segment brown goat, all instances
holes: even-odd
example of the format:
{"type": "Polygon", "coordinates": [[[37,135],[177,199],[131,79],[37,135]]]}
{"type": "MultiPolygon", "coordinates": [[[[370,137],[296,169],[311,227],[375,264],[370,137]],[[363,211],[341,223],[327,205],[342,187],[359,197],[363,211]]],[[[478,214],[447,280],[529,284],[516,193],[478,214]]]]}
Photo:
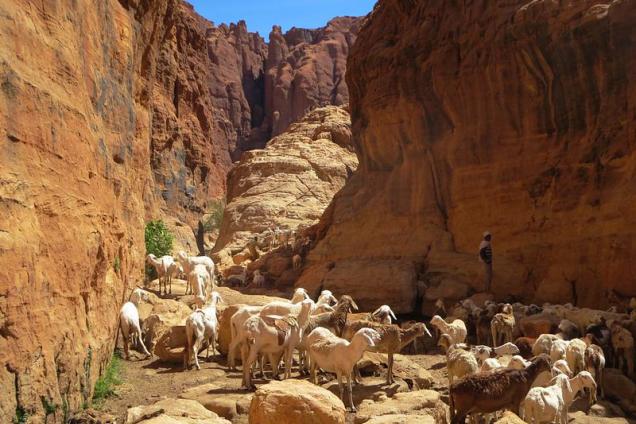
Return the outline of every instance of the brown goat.
{"type": "Polygon", "coordinates": [[[542,372],[550,370],[550,361],[548,355],[540,355],[532,360],[531,364],[523,370],[505,369],[499,371],[470,375],[457,382],[453,383],[450,388],[450,398],[451,424],[464,424],[467,414],[484,413],[490,413],[507,408],[518,414],[521,401],[523,401],[536,377],[542,372]]]}
{"type": "Polygon", "coordinates": [[[529,359],[533,356],[532,352],[532,348],[536,340],[535,338],[525,337],[519,337],[513,342],[519,350],[519,354],[525,359],[529,359]]]}

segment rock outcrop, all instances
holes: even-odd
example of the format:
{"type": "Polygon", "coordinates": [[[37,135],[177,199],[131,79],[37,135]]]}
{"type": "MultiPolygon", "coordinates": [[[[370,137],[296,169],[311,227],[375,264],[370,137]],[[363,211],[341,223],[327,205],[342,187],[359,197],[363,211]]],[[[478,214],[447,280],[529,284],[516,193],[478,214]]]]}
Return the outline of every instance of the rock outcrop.
{"type": "MultiPolygon", "coordinates": [[[[357,159],[352,147],[349,114],[339,107],[329,106],[313,110],[297,123],[291,125],[288,130],[269,141],[265,149],[251,151],[244,153],[240,162],[229,174],[227,200],[223,222],[214,252],[222,266],[234,265],[233,257],[244,249],[250,239],[273,227],[277,227],[294,230],[300,226],[308,226],[316,222],[337,191],[341,189],[357,165],[357,159]]],[[[277,268],[275,262],[266,267],[273,277],[278,277],[291,264],[291,260],[283,266],[277,268]]]]}
{"type": "Polygon", "coordinates": [[[276,136],[286,130],[290,123],[300,120],[310,109],[325,105],[347,106],[349,99],[348,89],[345,80],[347,58],[362,23],[362,19],[353,17],[339,17],[330,21],[326,27],[312,30],[293,28],[283,35],[280,27],[275,26],[270,34],[270,40],[267,60],[265,64],[265,119],[272,136],[276,136]]]}
{"type": "Polygon", "coordinates": [[[255,393],[252,399],[249,412],[249,423],[254,424],[276,424],[280,423],[295,424],[345,424],[345,410],[344,405],[338,397],[326,389],[303,380],[288,379],[283,381],[273,381],[260,387],[255,393]]]}
{"type": "Polygon", "coordinates": [[[355,294],[360,307],[369,310],[384,302],[403,310],[413,310],[418,303],[412,299],[419,278],[431,287],[448,278],[469,286],[471,292],[483,290],[482,268],[477,259],[477,249],[484,229],[494,234],[494,292],[500,297],[512,295],[527,301],[573,302],[579,305],[606,306],[605,290],[612,289],[626,297],[636,295],[633,260],[636,251],[634,214],[628,213],[636,202],[636,187],[634,183],[636,107],[630,100],[636,93],[636,85],[631,77],[636,71],[636,9],[631,2],[597,1],[563,2],[518,0],[501,3],[477,3],[381,0],[361,29],[350,56],[347,70],[353,135],[361,165],[321,218],[327,233],[311,253],[299,285],[318,285],[343,293],[372,283],[370,291],[355,294]],[[397,276],[382,271],[391,265],[404,271],[397,276]],[[377,292],[386,286],[386,297],[377,292]]]}
{"type": "Polygon", "coordinates": [[[130,423],[149,424],[159,424],[163,423],[170,424],[231,424],[231,422],[225,419],[220,417],[215,413],[207,409],[197,401],[186,399],[164,399],[151,405],[139,406],[128,409],[127,414],[126,422],[130,423]]]}

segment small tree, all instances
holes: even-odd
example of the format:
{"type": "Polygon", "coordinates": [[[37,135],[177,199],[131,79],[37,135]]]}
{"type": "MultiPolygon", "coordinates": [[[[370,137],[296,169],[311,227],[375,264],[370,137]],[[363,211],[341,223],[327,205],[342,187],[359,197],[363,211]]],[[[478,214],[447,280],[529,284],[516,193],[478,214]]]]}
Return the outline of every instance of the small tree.
{"type": "MultiPolygon", "coordinates": [[[[165,225],[162,220],[155,220],[147,223],[145,229],[145,239],[146,255],[153,254],[158,257],[170,254],[172,252],[173,236],[165,225]]],[[[156,277],[154,268],[147,265],[146,268],[146,275],[151,279],[157,278],[156,277]]]]}

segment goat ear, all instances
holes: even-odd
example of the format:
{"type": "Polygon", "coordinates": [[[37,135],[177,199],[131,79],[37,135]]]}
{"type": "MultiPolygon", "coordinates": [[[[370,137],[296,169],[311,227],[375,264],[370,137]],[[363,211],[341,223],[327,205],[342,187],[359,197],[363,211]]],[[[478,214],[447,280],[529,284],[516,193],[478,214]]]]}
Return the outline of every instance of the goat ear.
{"type": "Polygon", "coordinates": [[[427,335],[432,338],[433,337],[432,335],[426,326],[424,324],[424,328],[427,335]]]}
{"type": "Polygon", "coordinates": [[[351,306],[353,307],[355,311],[359,310],[358,306],[352,298],[351,301],[351,306]]]}
{"type": "Polygon", "coordinates": [[[391,316],[394,320],[398,320],[397,319],[393,311],[391,311],[393,310],[389,308],[389,311],[391,316]]]}

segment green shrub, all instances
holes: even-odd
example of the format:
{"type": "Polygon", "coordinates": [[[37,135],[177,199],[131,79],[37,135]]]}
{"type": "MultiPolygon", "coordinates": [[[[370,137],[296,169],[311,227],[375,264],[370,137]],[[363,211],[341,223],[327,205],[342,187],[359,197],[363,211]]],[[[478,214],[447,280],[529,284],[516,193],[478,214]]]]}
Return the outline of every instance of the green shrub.
{"type": "Polygon", "coordinates": [[[218,199],[213,201],[209,205],[210,210],[209,217],[203,222],[203,228],[205,232],[210,232],[216,229],[220,228],[224,214],[225,204],[225,199],[218,199]]]}
{"type": "MultiPolygon", "coordinates": [[[[171,254],[173,241],[174,237],[173,236],[165,225],[163,221],[159,220],[147,222],[145,229],[145,239],[146,255],[153,254],[158,257],[171,254]]],[[[156,278],[155,269],[147,265],[146,268],[146,276],[150,279],[156,278]]]]}
{"type": "Polygon", "coordinates": [[[20,405],[16,409],[15,416],[12,420],[13,424],[22,424],[26,423],[27,420],[29,415],[20,405]]]}
{"type": "Polygon", "coordinates": [[[115,257],[113,264],[113,268],[116,273],[119,273],[121,265],[119,256],[115,257]]]}
{"type": "Polygon", "coordinates": [[[42,396],[41,399],[42,404],[45,411],[46,416],[54,414],[58,408],[58,405],[49,401],[48,399],[42,396]]]}
{"type": "Polygon", "coordinates": [[[103,374],[96,382],[92,400],[93,406],[100,407],[106,399],[114,395],[115,395],[115,386],[122,384],[121,377],[122,361],[118,355],[114,355],[106,368],[105,372],[103,374]]]}

